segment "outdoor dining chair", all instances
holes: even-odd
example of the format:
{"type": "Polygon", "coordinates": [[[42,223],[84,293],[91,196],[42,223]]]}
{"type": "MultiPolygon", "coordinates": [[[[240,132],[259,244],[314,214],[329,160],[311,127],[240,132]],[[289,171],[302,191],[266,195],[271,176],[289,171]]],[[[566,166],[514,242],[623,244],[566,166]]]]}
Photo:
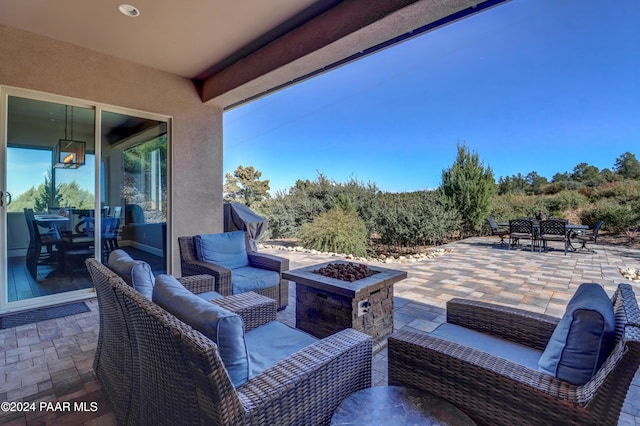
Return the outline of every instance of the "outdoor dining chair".
{"type": "Polygon", "coordinates": [[[494,218],[490,217],[486,219],[489,224],[491,231],[491,235],[494,236],[499,236],[500,238],[500,243],[499,243],[502,247],[505,243],[504,239],[506,235],[509,235],[509,231],[507,229],[501,228],[498,226],[494,218]]]}
{"type": "Polygon", "coordinates": [[[509,247],[518,247],[520,239],[529,239],[531,242],[531,251],[533,251],[535,244],[535,232],[534,228],[533,221],[529,219],[515,219],[509,221],[509,238],[510,240],[509,247]]]}
{"type": "Polygon", "coordinates": [[[566,255],[569,244],[569,238],[567,234],[567,223],[565,220],[555,219],[550,219],[546,220],[539,221],[539,239],[541,240],[542,244],[539,251],[547,251],[547,245],[548,241],[556,241],[564,243],[564,254],[566,255]]]}
{"type": "Polygon", "coordinates": [[[574,238],[581,242],[582,244],[580,248],[576,251],[583,251],[581,250],[589,251],[595,253],[594,249],[589,249],[586,244],[590,243],[595,244],[597,241],[599,231],[602,226],[604,222],[602,221],[598,221],[591,232],[591,233],[580,234],[576,234],[574,238]]]}

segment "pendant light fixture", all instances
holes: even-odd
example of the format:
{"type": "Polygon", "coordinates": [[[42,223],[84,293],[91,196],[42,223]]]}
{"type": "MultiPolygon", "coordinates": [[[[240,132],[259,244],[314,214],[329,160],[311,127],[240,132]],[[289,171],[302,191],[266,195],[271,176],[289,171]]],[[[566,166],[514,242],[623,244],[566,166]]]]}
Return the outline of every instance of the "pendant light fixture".
{"type": "Polygon", "coordinates": [[[60,139],[53,149],[53,168],[77,168],[85,164],[85,150],[86,142],[73,140],[73,121],[74,107],[66,105],[65,108],[65,132],[64,139],[60,139]],[[71,109],[70,125],[71,129],[70,140],[67,135],[68,112],[70,107],[71,109]]]}

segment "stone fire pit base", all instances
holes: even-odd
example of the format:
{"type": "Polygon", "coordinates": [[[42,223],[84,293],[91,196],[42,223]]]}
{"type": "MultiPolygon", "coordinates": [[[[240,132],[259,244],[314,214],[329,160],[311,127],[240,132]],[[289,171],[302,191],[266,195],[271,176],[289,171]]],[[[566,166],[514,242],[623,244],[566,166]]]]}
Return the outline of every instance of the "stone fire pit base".
{"type": "Polygon", "coordinates": [[[296,327],[319,338],[323,338],[347,328],[352,328],[372,336],[375,345],[393,332],[393,317],[394,313],[393,296],[393,284],[407,277],[406,272],[372,266],[368,267],[379,272],[364,279],[348,282],[330,278],[311,272],[327,264],[323,264],[291,271],[283,272],[283,277],[296,282],[296,327]]]}

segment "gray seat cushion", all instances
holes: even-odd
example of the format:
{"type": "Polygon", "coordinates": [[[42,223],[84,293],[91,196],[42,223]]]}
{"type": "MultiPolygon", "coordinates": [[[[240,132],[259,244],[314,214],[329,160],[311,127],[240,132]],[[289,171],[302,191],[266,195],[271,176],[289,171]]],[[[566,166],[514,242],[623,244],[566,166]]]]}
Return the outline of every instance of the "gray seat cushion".
{"type": "Polygon", "coordinates": [[[269,288],[279,285],[280,279],[280,274],[277,272],[263,269],[248,267],[237,268],[232,270],[232,293],[237,294],[269,288]]]}
{"type": "Polygon", "coordinates": [[[532,236],[532,234],[528,233],[518,233],[514,232],[509,235],[514,238],[531,238],[532,236]]]}
{"type": "Polygon", "coordinates": [[[135,260],[127,253],[124,250],[118,249],[111,252],[108,259],[108,267],[122,278],[125,282],[150,300],[152,299],[153,288],[155,279],[152,271],[150,265],[143,261],[139,260],[135,260]]]}
{"type": "Polygon", "coordinates": [[[513,362],[534,370],[538,370],[538,363],[542,352],[523,345],[519,344],[450,323],[443,323],[429,334],[433,336],[479,350],[513,362]]]}
{"type": "Polygon", "coordinates": [[[615,319],[613,305],[603,288],[597,284],[581,284],[567,306],[566,311],[553,333],[539,361],[539,370],[575,385],[583,385],[591,379],[611,352],[613,346],[615,334],[615,319]]]}
{"type": "Polygon", "coordinates": [[[153,301],[161,307],[195,329],[199,331],[217,344],[220,356],[222,360],[234,386],[239,386],[249,378],[250,370],[249,359],[245,342],[243,321],[239,315],[206,301],[192,293],[170,275],[162,274],[157,277],[153,292],[153,301]]]}
{"type": "Polygon", "coordinates": [[[278,321],[271,321],[246,333],[246,342],[250,359],[251,371],[251,377],[255,376],[300,350],[318,341],[318,339],[300,330],[288,326],[278,321]]]}

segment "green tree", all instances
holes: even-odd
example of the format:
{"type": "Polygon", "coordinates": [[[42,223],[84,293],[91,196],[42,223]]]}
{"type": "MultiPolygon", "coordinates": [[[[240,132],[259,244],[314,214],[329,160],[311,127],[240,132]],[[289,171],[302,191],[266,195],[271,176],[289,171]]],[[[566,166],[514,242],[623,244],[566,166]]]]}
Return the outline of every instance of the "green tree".
{"type": "Polygon", "coordinates": [[[600,177],[603,181],[604,182],[613,182],[617,181],[621,179],[621,176],[615,173],[611,170],[607,168],[600,170],[600,177]]]}
{"type": "Polygon", "coordinates": [[[54,191],[52,180],[52,172],[50,168],[46,172],[44,183],[38,186],[38,195],[34,203],[34,211],[47,212],[49,207],[52,206],[59,205],[60,200],[59,185],[55,192],[55,198],[52,198],[54,191]]]}
{"type": "Polygon", "coordinates": [[[575,181],[581,182],[585,182],[591,180],[597,179],[600,172],[596,166],[590,165],[585,162],[577,164],[574,168],[571,178],[575,181]]]}
{"type": "Polygon", "coordinates": [[[458,144],[456,159],[451,167],[442,171],[442,183],[440,189],[441,194],[446,204],[454,208],[459,212],[462,222],[464,231],[479,231],[489,210],[491,201],[495,188],[495,184],[493,172],[490,166],[485,167],[477,152],[472,152],[463,144],[458,144]]]}
{"type": "Polygon", "coordinates": [[[515,193],[524,193],[527,189],[529,185],[527,178],[520,173],[516,175],[504,177],[500,177],[498,183],[498,193],[502,195],[502,194],[515,193]]]}
{"type": "Polygon", "coordinates": [[[225,176],[226,181],[224,185],[224,197],[225,201],[236,201],[245,204],[250,207],[257,202],[270,198],[269,192],[270,188],[269,184],[269,180],[261,180],[262,172],[255,170],[253,166],[245,167],[239,165],[232,175],[228,172],[225,176]]]}
{"type": "Polygon", "coordinates": [[[525,192],[528,194],[541,194],[543,186],[549,183],[546,177],[539,175],[536,171],[531,171],[525,178],[529,186],[529,187],[525,192]]]}
{"type": "Polygon", "coordinates": [[[61,184],[58,191],[59,197],[59,205],[73,207],[80,209],[93,209],[95,201],[94,195],[90,192],[81,188],[75,180],[70,183],[61,184]]]}
{"type": "Polygon", "coordinates": [[[80,187],[76,181],[69,183],[64,183],[57,186],[55,193],[55,202],[51,202],[51,191],[52,193],[51,175],[50,170],[45,177],[45,182],[31,188],[25,192],[17,196],[8,207],[8,211],[13,212],[22,212],[24,208],[31,208],[35,211],[41,211],[45,212],[51,207],[57,206],[72,207],[82,209],[93,209],[95,197],[92,193],[80,187]]]}
{"type": "Polygon", "coordinates": [[[40,190],[44,188],[44,184],[40,184],[38,187],[32,186],[30,189],[14,198],[11,203],[7,207],[7,212],[22,212],[25,208],[29,208],[33,209],[35,206],[35,201],[40,195],[40,190]]]}
{"type": "Polygon", "coordinates": [[[570,181],[571,179],[571,175],[567,172],[562,173],[558,172],[552,177],[552,182],[555,183],[570,181]]]}
{"type": "Polygon", "coordinates": [[[626,152],[616,159],[616,162],[613,170],[624,178],[629,179],[638,179],[640,176],[640,162],[635,156],[635,155],[629,152],[626,152]]]}

